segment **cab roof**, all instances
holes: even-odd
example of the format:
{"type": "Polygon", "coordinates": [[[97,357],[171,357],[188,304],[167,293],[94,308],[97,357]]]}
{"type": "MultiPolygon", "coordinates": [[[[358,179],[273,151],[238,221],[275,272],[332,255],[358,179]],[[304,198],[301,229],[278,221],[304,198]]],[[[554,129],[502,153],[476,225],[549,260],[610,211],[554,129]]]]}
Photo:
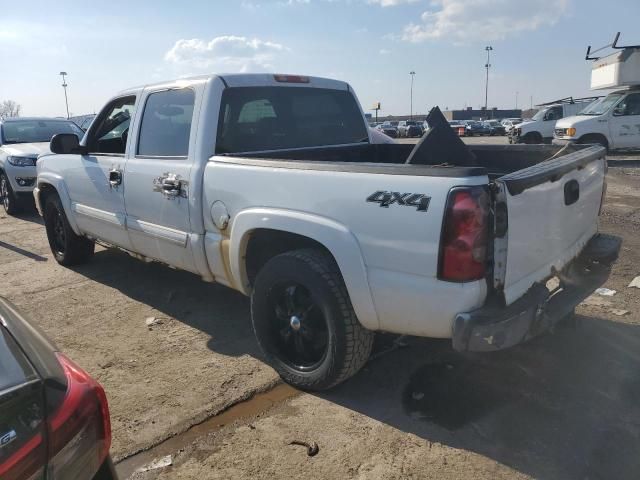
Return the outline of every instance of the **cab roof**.
{"type": "Polygon", "coordinates": [[[121,91],[118,95],[127,94],[134,94],[146,88],[165,87],[181,87],[195,84],[208,82],[219,78],[227,87],[246,87],[269,86],[290,86],[320,88],[324,88],[342,90],[350,90],[349,84],[343,81],[313,76],[263,73],[236,73],[234,74],[207,74],[187,77],[166,81],[142,85],[121,91]],[[276,77],[295,79],[305,79],[305,81],[301,82],[283,80],[276,77]]]}

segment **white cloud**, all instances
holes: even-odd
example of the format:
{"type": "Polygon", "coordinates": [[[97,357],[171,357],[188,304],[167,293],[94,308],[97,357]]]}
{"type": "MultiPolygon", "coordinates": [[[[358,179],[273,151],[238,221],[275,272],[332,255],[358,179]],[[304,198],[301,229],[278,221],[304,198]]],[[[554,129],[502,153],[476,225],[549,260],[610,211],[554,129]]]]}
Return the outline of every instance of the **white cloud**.
{"type": "Polygon", "coordinates": [[[165,60],[169,63],[204,69],[214,67],[243,72],[273,69],[272,62],[278,54],[288,50],[284,45],[255,38],[249,38],[241,36],[220,36],[208,41],[197,39],[179,39],[165,55],[165,60]]]}
{"type": "Polygon", "coordinates": [[[406,4],[415,3],[419,0],[368,0],[368,3],[372,4],[376,4],[381,6],[384,7],[395,6],[403,4],[406,4]]]}
{"type": "Polygon", "coordinates": [[[430,3],[435,9],[431,11],[425,11],[421,17],[422,23],[411,23],[405,27],[401,38],[406,41],[417,43],[431,39],[447,38],[459,43],[476,40],[483,41],[499,40],[520,32],[533,31],[545,26],[554,25],[565,13],[571,0],[530,0],[519,2],[512,0],[435,0],[430,3]]]}
{"type": "Polygon", "coordinates": [[[380,49],[379,52],[380,55],[387,55],[391,53],[390,50],[386,49],[380,49]]]}

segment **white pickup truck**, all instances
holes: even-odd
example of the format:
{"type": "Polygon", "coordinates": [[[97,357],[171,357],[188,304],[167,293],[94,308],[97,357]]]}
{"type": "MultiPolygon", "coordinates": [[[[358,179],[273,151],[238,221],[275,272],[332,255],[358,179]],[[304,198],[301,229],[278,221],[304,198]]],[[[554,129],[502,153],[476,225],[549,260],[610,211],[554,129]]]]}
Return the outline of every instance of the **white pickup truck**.
{"type": "Polygon", "coordinates": [[[113,98],[98,115],[80,143],[75,135],[58,135],[51,140],[51,154],[38,158],[35,197],[56,260],[64,266],[89,261],[96,242],[123,249],[140,258],[160,261],[230,287],[251,297],[252,324],[265,356],[286,381],[302,389],[323,390],[349,378],[363,366],[371,352],[374,330],[452,339],[454,349],[462,351],[492,351],[516,345],[552,327],[606,279],[619,250],[619,239],[597,234],[597,221],[603,197],[606,167],[603,147],[506,146],[475,146],[471,161],[445,160],[446,150],[414,164],[414,145],[375,144],[352,88],[344,82],[306,76],[237,74],[205,76],[130,89],[113,98]],[[547,288],[548,279],[556,276],[554,288],[547,288]]]}

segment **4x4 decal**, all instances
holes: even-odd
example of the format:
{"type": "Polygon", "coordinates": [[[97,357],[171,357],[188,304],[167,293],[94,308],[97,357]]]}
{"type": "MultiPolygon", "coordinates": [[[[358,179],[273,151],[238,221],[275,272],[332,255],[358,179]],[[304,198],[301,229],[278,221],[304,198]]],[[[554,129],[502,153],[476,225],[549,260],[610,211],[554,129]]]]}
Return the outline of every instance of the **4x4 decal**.
{"type": "Polygon", "coordinates": [[[403,206],[411,206],[416,207],[416,210],[420,212],[427,212],[430,201],[430,197],[424,194],[414,193],[405,193],[386,191],[376,191],[367,198],[366,201],[372,203],[379,203],[380,207],[387,208],[391,205],[396,204],[403,206]]]}

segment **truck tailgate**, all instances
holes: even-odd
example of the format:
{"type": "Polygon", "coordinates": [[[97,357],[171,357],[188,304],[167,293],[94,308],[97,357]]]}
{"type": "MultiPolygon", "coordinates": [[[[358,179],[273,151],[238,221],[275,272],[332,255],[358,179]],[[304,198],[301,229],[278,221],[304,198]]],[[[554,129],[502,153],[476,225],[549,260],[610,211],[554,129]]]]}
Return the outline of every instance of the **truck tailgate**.
{"type": "Polygon", "coordinates": [[[605,148],[592,146],[498,178],[497,217],[504,208],[500,209],[500,203],[506,204],[507,225],[505,235],[496,239],[495,257],[496,261],[495,276],[497,284],[503,283],[505,300],[508,305],[518,299],[536,283],[544,280],[553,275],[579,254],[588,241],[597,231],[597,223],[604,186],[606,171],[605,148]]]}

